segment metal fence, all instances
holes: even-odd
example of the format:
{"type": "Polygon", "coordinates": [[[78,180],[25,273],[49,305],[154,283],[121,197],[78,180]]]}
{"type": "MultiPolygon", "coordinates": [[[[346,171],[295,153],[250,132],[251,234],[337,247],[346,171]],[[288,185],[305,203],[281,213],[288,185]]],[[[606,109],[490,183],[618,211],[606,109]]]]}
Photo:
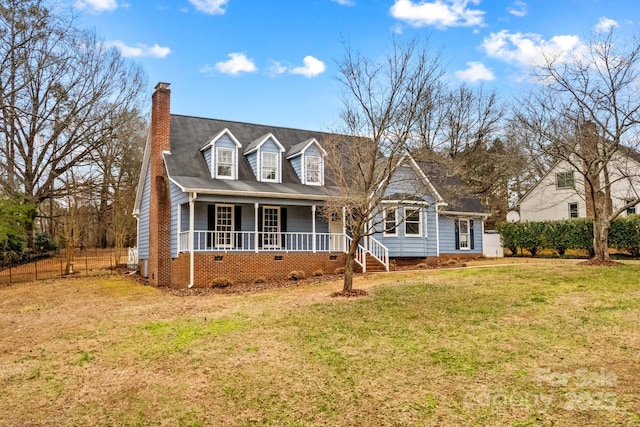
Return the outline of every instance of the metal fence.
{"type": "Polygon", "coordinates": [[[86,276],[104,274],[113,274],[120,267],[126,267],[127,260],[126,255],[120,258],[120,263],[117,263],[117,258],[115,254],[102,251],[86,251],[78,256],[74,256],[70,271],[67,273],[66,269],[67,265],[67,259],[65,255],[61,254],[50,257],[33,257],[22,262],[12,262],[8,261],[0,262],[0,284],[7,284],[30,281],[35,281],[60,277],[69,277],[86,276]]]}

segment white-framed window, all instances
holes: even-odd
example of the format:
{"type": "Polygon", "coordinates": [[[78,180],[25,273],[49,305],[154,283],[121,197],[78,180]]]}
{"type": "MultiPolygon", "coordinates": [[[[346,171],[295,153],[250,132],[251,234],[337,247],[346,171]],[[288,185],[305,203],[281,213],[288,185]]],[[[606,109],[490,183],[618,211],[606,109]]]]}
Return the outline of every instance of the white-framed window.
{"type": "Polygon", "coordinates": [[[458,219],[458,242],[460,250],[470,250],[470,225],[468,219],[458,219]]]}
{"type": "Polygon", "coordinates": [[[319,157],[313,156],[305,157],[305,164],[306,184],[313,185],[320,185],[322,181],[322,159],[319,157]]]}
{"type": "Polygon", "coordinates": [[[420,208],[412,207],[405,207],[405,236],[410,237],[422,237],[422,217],[420,208]]]}
{"type": "Polygon", "coordinates": [[[278,182],[279,174],[279,154],[270,152],[262,152],[261,179],[262,181],[273,182],[278,182]]]}
{"type": "Polygon", "coordinates": [[[229,148],[218,147],[216,150],[216,178],[234,178],[234,150],[229,148]]]}
{"type": "Polygon", "coordinates": [[[569,218],[578,218],[579,216],[578,203],[569,203],[568,207],[569,209],[569,218]]]}
{"type": "Polygon", "coordinates": [[[216,204],[215,211],[215,246],[219,248],[233,248],[234,215],[234,205],[216,204]]]}
{"type": "Polygon", "coordinates": [[[264,206],[263,208],[262,223],[262,246],[266,249],[280,248],[280,207],[264,206]]]}
{"type": "Polygon", "coordinates": [[[397,208],[384,208],[383,212],[384,218],[384,224],[383,236],[397,236],[397,208]]]}
{"type": "MultiPolygon", "coordinates": [[[[636,207],[638,206],[636,205],[632,206],[631,206],[626,209],[626,213],[627,217],[629,215],[636,214],[637,212],[636,207]]],[[[627,204],[632,202],[636,199],[628,199],[623,201],[625,202],[623,203],[627,204]]]]}
{"type": "Polygon", "coordinates": [[[556,185],[557,189],[566,189],[574,187],[574,176],[572,171],[567,172],[562,172],[556,173],[556,185]]]}

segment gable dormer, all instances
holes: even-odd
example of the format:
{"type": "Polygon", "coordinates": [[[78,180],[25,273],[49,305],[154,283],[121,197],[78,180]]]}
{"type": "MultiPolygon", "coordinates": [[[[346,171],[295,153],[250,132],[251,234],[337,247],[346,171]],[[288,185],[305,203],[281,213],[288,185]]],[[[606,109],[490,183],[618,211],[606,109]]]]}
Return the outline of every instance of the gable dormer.
{"type": "Polygon", "coordinates": [[[238,177],[238,152],[242,145],[229,130],[225,128],[215,136],[212,140],[202,147],[200,151],[202,152],[211,173],[211,177],[215,179],[229,179],[236,180],[238,177]]]}
{"type": "Polygon", "coordinates": [[[324,157],[327,155],[325,151],[315,138],[311,138],[293,146],[288,152],[286,157],[290,162],[302,183],[308,185],[324,185],[324,157]]]}
{"type": "Polygon", "coordinates": [[[282,183],[282,153],[285,151],[283,146],[273,134],[269,133],[253,141],[247,148],[244,153],[251,166],[258,182],[267,182],[282,183]]]}

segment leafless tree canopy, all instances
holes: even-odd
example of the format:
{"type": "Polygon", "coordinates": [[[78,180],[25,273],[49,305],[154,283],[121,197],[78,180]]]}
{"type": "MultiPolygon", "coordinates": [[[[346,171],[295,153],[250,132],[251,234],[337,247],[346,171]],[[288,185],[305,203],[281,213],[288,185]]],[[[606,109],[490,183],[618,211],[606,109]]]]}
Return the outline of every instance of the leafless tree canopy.
{"type": "Polygon", "coordinates": [[[71,169],[82,164],[94,150],[110,142],[112,138],[114,119],[136,107],[145,83],[141,70],[135,65],[124,60],[116,50],[105,47],[92,32],[79,29],[72,14],[53,13],[39,0],[3,0],[0,7],[0,158],[4,167],[0,172],[0,191],[4,194],[37,204],[49,198],[64,195],[59,177],[71,169]]]}
{"type": "Polygon", "coordinates": [[[389,52],[382,61],[375,61],[361,55],[346,44],[344,58],[338,63],[343,91],[344,106],[341,112],[342,126],[335,132],[338,136],[324,143],[327,152],[326,165],[330,170],[333,183],[339,187],[343,196],[329,203],[328,212],[341,215],[343,207],[346,215],[346,223],[353,239],[348,254],[344,290],[350,291],[354,256],[361,239],[374,233],[379,217],[381,204],[394,172],[407,149],[416,129],[424,97],[433,89],[443,72],[440,62],[440,54],[429,51],[428,44],[413,40],[405,44],[394,38],[389,52]]]}
{"type": "Polygon", "coordinates": [[[617,180],[627,180],[631,186],[638,176],[638,170],[628,168],[628,163],[619,161],[619,155],[630,147],[637,147],[640,126],[640,45],[635,39],[631,42],[617,39],[612,31],[590,41],[569,58],[546,56],[543,63],[536,69],[538,88],[520,102],[515,118],[515,126],[521,127],[530,138],[529,144],[537,149],[540,154],[554,160],[568,162],[584,178],[587,208],[592,210],[594,218],[594,249],[599,260],[608,260],[607,241],[609,222],[629,207],[639,203],[637,187],[634,200],[614,210],[611,204],[611,187],[617,180]]]}

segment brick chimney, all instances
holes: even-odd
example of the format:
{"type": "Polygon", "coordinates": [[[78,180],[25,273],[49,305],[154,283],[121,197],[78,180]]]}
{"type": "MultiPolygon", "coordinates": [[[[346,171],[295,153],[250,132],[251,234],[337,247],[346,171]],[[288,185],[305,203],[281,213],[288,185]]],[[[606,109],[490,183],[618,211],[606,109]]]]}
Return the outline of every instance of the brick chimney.
{"type": "Polygon", "coordinates": [[[588,120],[581,126],[579,135],[580,153],[582,157],[585,170],[584,188],[586,208],[586,216],[592,218],[594,217],[592,188],[586,177],[590,176],[594,191],[596,191],[596,202],[600,212],[610,216],[612,209],[612,204],[610,200],[606,205],[606,197],[604,192],[601,188],[600,173],[595,176],[595,171],[599,170],[602,166],[602,160],[600,157],[599,148],[600,136],[596,124],[588,120]]]}
{"type": "Polygon", "coordinates": [[[169,83],[158,83],[152,96],[150,172],[151,183],[149,217],[149,270],[148,274],[149,282],[155,286],[171,286],[171,258],[170,235],[170,213],[171,205],[170,200],[169,183],[163,157],[163,151],[170,151],[170,94],[169,83]]]}

